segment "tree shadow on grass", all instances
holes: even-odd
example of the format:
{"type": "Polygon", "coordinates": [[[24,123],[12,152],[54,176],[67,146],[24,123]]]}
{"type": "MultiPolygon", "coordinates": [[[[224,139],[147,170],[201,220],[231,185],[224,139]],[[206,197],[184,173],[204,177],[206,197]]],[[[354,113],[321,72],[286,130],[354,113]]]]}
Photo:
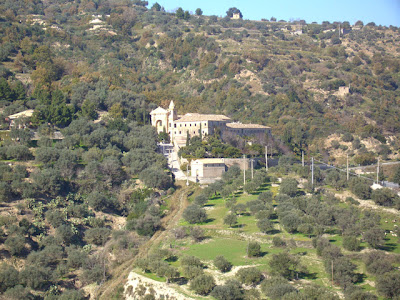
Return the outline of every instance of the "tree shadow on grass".
{"type": "Polygon", "coordinates": [[[263,192],[261,191],[255,191],[248,194],[251,195],[256,195],[257,196],[261,194],[263,192]]]}
{"type": "Polygon", "coordinates": [[[246,224],[236,224],[230,227],[233,228],[242,228],[248,225],[246,224]]]}
{"type": "Polygon", "coordinates": [[[272,230],[271,230],[266,233],[269,235],[274,235],[280,233],[281,233],[281,231],[276,229],[272,230]]]}
{"type": "Polygon", "coordinates": [[[214,207],[215,205],[216,204],[208,203],[203,206],[205,207],[214,207]]]}
{"type": "Polygon", "coordinates": [[[310,273],[300,272],[299,274],[299,278],[303,279],[314,280],[318,278],[317,273],[310,273]]]}
{"type": "Polygon", "coordinates": [[[269,253],[266,251],[261,251],[258,256],[259,257],[263,257],[267,255],[269,253]]]}
{"type": "Polygon", "coordinates": [[[358,277],[357,278],[355,282],[355,284],[363,283],[364,281],[364,280],[368,277],[364,274],[363,274],[358,273],[354,275],[358,277]]]}
{"type": "Polygon", "coordinates": [[[378,247],[378,249],[390,252],[392,252],[396,249],[397,245],[398,244],[390,243],[385,243],[387,244],[378,247]]]}
{"type": "Polygon", "coordinates": [[[174,255],[165,260],[167,262],[176,262],[178,259],[178,257],[174,255]]]}
{"type": "Polygon", "coordinates": [[[173,280],[173,282],[179,285],[186,285],[188,283],[188,279],[183,277],[179,277],[181,278],[177,278],[173,280]]]}
{"type": "Polygon", "coordinates": [[[215,221],[215,218],[209,218],[203,222],[202,222],[197,225],[204,225],[212,222],[215,221]]]}

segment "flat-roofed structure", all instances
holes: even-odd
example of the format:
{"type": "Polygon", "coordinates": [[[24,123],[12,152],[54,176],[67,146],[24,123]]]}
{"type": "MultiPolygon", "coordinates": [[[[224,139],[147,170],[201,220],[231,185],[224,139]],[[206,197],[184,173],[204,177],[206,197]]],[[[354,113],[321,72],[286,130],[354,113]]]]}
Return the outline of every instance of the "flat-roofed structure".
{"type": "Polygon", "coordinates": [[[204,158],[206,159],[202,159],[192,160],[191,165],[191,176],[197,178],[195,179],[208,178],[220,178],[222,175],[226,170],[226,166],[223,159],[217,158],[204,158]]]}

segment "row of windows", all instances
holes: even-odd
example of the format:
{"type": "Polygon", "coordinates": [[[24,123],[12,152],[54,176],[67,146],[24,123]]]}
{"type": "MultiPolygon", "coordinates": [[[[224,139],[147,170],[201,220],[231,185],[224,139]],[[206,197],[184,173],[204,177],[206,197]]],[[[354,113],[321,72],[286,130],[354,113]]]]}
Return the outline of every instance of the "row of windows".
{"type": "MultiPolygon", "coordinates": [[[[187,126],[188,124],[186,123],[184,123],[184,126],[182,126],[182,122],[181,124],[180,122],[179,127],[187,127],[192,127],[192,123],[190,123],[189,126],[187,126]]],[[[194,122],[193,127],[197,127],[197,123],[195,123],[194,122]]],[[[204,126],[207,127],[207,123],[205,121],[204,126]]],[[[172,123],[169,123],[169,127],[172,127],[172,123]]],[[[174,128],[177,128],[177,124],[174,124],[174,128]]]]}
{"type": "MultiPolygon", "coordinates": [[[[181,135],[182,133],[182,131],[178,131],[180,132],[177,134],[181,135]]],[[[197,132],[195,131],[193,131],[193,134],[197,134],[197,132]]],[[[177,131],[174,131],[175,136],[177,133],[177,131]]],[[[205,132],[203,129],[202,133],[205,134],[205,132]]],[[[171,132],[168,133],[171,134],[171,132]]]]}

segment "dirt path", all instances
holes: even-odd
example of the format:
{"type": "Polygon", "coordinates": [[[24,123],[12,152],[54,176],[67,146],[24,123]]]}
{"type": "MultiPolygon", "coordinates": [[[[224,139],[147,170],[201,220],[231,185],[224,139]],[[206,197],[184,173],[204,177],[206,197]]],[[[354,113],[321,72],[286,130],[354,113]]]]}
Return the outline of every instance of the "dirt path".
{"type": "Polygon", "coordinates": [[[176,184],[178,187],[176,194],[172,199],[171,207],[167,216],[162,219],[162,223],[164,230],[157,231],[146,243],[141,246],[137,255],[133,258],[129,260],[117,267],[112,272],[113,278],[108,281],[103,285],[99,287],[95,294],[94,299],[103,299],[107,300],[112,298],[112,296],[116,294],[116,289],[125,284],[132,269],[134,263],[137,258],[142,257],[147,254],[152,247],[161,243],[167,236],[170,231],[175,227],[176,227],[181,217],[184,210],[188,205],[187,198],[188,193],[191,189],[191,187],[186,187],[185,182],[177,182],[176,184]]]}
{"type": "Polygon", "coordinates": [[[146,244],[141,247],[137,256],[135,257],[141,257],[147,254],[151,247],[159,245],[162,241],[166,239],[169,232],[177,226],[180,219],[184,210],[188,205],[187,197],[188,193],[191,188],[186,186],[184,183],[181,183],[178,193],[176,197],[177,201],[172,202],[171,210],[165,218],[163,218],[162,223],[164,230],[157,232],[146,244]]]}

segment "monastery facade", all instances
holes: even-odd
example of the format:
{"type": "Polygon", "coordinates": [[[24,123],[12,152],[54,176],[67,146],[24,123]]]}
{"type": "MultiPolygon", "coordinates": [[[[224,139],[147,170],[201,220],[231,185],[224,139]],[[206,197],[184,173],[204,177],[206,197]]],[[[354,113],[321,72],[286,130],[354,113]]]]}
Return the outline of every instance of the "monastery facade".
{"type": "Polygon", "coordinates": [[[177,115],[173,101],[171,101],[168,110],[160,107],[150,112],[152,125],[156,128],[158,133],[165,131],[170,135],[171,141],[178,146],[182,146],[185,145],[188,133],[190,137],[196,136],[200,136],[213,135],[218,130],[222,137],[227,134],[237,136],[246,136],[259,138],[263,138],[266,134],[270,134],[270,127],[256,124],[245,124],[234,122],[228,117],[224,115],[189,113],[182,115],[177,115]]]}

